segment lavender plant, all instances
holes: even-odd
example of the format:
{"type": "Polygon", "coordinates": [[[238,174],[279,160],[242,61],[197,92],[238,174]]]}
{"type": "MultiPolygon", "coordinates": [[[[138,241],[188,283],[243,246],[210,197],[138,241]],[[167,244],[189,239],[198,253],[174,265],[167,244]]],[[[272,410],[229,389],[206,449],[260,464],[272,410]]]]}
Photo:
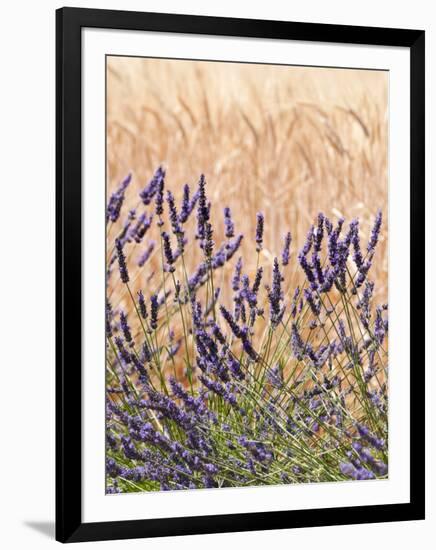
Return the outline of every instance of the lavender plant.
{"type": "Polygon", "coordinates": [[[195,193],[185,184],[180,206],[171,191],[165,189],[165,171],[160,167],[139,195],[137,209],[122,213],[131,177],[126,178],[108,201],[107,218],[108,243],[106,325],[107,346],[106,471],[108,493],[376,479],[388,476],[387,304],[373,304],[374,282],[369,279],[382,224],[381,211],[377,214],[368,244],[363,242],[357,219],[346,226],[344,218],[333,222],[320,212],[299,251],[294,252],[291,232],[285,232],[283,249],[271,265],[263,264],[265,214],[257,213],[256,235],[237,234],[237,223],[227,205],[220,220],[213,221],[205,176],[201,175],[195,193]],[[238,254],[243,240],[249,239],[258,264],[254,273],[244,272],[244,258],[238,254]],[[292,262],[298,262],[303,282],[292,289],[288,280],[292,262]],[[214,223],[222,223],[224,242],[215,242],[214,223]],[[191,273],[187,259],[200,252],[201,260],[191,273]],[[233,273],[228,289],[220,287],[227,280],[219,274],[231,269],[233,273]],[[152,258],[159,263],[159,270],[148,269],[152,258]],[[126,300],[121,308],[120,294],[126,300]]]}

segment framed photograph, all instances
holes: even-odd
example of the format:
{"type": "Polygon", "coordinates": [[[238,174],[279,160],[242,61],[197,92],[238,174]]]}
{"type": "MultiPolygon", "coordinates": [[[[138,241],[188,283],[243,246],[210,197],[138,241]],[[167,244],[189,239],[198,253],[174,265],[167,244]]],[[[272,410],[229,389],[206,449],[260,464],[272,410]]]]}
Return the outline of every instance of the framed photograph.
{"type": "Polygon", "coordinates": [[[115,11],[64,8],[57,11],[57,428],[57,468],[56,539],[66,542],[424,519],[424,31],[115,11]]]}

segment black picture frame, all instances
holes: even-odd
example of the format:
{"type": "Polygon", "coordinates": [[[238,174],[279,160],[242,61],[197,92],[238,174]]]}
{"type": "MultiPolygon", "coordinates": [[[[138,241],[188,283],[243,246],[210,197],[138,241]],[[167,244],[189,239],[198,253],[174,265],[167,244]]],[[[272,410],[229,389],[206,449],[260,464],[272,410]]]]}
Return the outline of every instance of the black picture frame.
{"type": "Polygon", "coordinates": [[[197,534],[347,524],[386,522],[424,519],[424,466],[424,417],[425,407],[422,389],[424,382],[424,203],[425,168],[424,164],[425,58],[425,31],[387,28],[380,28],[164,14],[70,8],[63,8],[56,11],[56,178],[57,184],[56,213],[56,346],[56,540],[63,542],[72,542],[197,534]],[[81,31],[84,27],[137,30],[180,33],[390,46],[409,48],[411,68],[410,85],[410,145],[411,237],[410,410],[410,503],[335,508],[220,515],[90,523],[82,523],[81,414],[80,392],[81,382],[81,335],[77,328],[81,326],[82,301],[81,154],[81,31]]]}

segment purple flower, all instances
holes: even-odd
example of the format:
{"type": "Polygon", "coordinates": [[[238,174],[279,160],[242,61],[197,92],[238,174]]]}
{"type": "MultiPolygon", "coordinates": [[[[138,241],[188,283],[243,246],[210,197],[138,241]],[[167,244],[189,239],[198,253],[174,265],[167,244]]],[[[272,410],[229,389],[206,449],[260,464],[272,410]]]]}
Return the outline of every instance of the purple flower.
{"type": "Polygon", "coordinates": [[[301,253],[303,256],[307,256],[312,246],[312,244],[314,229],[312,225],[307,234],[306,240],[302,250],[301,249],[301,253]]]}
{"type": "Polygon", "coordinates": [[[152,356],[151,350],[150,349],[146,341],[144,341],[142,346],[141,355],[141,361],[145,363],[147,363],[151,362],[152,356]]]}
{"type": "Polygon", "coordinates": [[[227,390],[227,388],[220,383],[213,380],[204,375],[200,375],[199,379],[205,387],[221,397],[232,405],[235,406],[237,403],[236,398],[234,394],[227,390]]]}
{"type": "Polygon", "coordinates": [[[256,296],[257,296],[260,286],[263,274],[263,268],[259,267],[256,272],[255,278],[252,289],[252,293],[256,296]]]}
{"type": "Polygon", "coordinates": [[[118,349],[120,356],[122,360],[125,364],[130,364],[131,362],[131,356],[124,346],[124,343],[121,337],[115,337],[115,343],[118,349]]]}
{"type": "Polygon", "coordinates": [[[305,345],[298,331],[297,324],[293,322],[291,332],[291,343],[294,356],[301,362],[303,358],[305,353],[305,345]]]}
{"type": "Polygon", "coordinates": [[[163,190],[163,181],[165,177],[165,172],[162,167],[158,167],[158,168],[152,178],[148,184],[139,194],[140,197],[144,205],[149,205],[159,189],[160,189],[161,185],[163,190]]]}
{"type": "Polygon", "coordinates": [[[204,228],[204,237],[203,248],[206,258],[210,260],[212,256],[213,248],[214,244],[213,239],[213,232],[211,223],[207,222],[206,221],[204,228]]]}
{"type": "Polygon", "coordinates": [[[132,175],[128,173],[128,175],[120,184],[117,190],[111,195],[107,208],[106,216],[106,220],[109,221],[116,222],[119,218],[122,205],[124,201],[125,196],[125,192],[127,188],[131,181],[132,175]]]}
{"type": "Polygon", "coordinates": [[[353,259],[355,264],[358,269],[362,266],[363,262],[363,257],[361,251],[360,245],[359,228],[359,221],[356,219],[351,222],[350,226],[350,230],[352,234],[351,242],[352,242],[354,248],[354,252],[353,259]]]}
{"type": "Polygon", "coordinates": [[[242,288],[239,293],[239,295],[241,299],[246,300],[250,307],[253,308],[256,306],[257,302],[257,298],[256,293],[255,293],[251,290],[250,285],[249,279],[247,275],[243,275],[242,278],[242,288]]]}
{"type": "Polygon", "coordinates": [[[377,306],[376,311],[376,317],[374,325],[374,335],[376,340],[380,345],[383,343],[388,327],[387,321],[384,320],[382,316],[382,308],[379,306],[377,306]]]}
{"type": "Polygon", "coordinates": [[[358,452],[361,459],[369,465],[372,469],[374,471],[379,475],[383,476],[387,474],[388,470],[388,466],[383,461],[379,460],[374,457],[369,449],[365,447],[361,447],[358,452]]]}
{"type": "Polygon", "coordinates": [[[167,299],[171,294],[171,292],[173,291],[169,290],[164,293],[162,293],[158,299],[158,303],[159,307],[165,303],[167,299]]]}
{"type": "Polygon", "coordinates": [[[236,238],[229,242],[226,246],[226,261],[230,260],[239,248],[241,243],[243,239],[243,234],[239,234],[236,238]]]}
{"type": "Polygon", "coordinates": [[[185,223],[187,220],[189,216],[190,212],[189,208],[190,206],[190,189],[188,184],[185,184],[183,190],[183,195],[180,213],[179,218],[180,223],[185,223]]]}
{"type": "Polygon", "coordinates": [[[355,478],[357,474],[356,473],[356,469],[353,464],[341,462],[339,465],[341,473],[349,477],[355,478]]]}
{"type": "Polygon", "coordinates": [[[234,273],[232,281],[232,288],[234,292],[238,292],[240,285],[241,274],[242,268],[242,257],[239,257],[236,264],[234,273]]]}
{"type": "Polygon", "coordinates": [[[230,238],[234,237],[234,224],[231,217],[231,211],[229,207],[225,207],[224,210],[224,214],[225,234],[226,238],[230,238]]]}
{"type": "Polygon", "coordinates": [[[358,480],[363,480],[374,479],[374,473],[364,467],[360,467],[356,468],[353,464],[341,462],[339,466],[341,473],[353,479],[358,480]]]}
{"type": "Polygon", "coordinates": [[[132,239],[139,244],[142,240],[145,234],[150,227],[152,222],[153,217],[151,214],[148,218],[144,212],[138,219],[136,224],[130,231],[128,237],[129,243],[132,239]]]}
{"type": "Polygon", "coordinates": [[[155,208],[156,214],[159,218],[158,226],[163,224],[161,218],[163,211],[164,194],[163,196],[164,188],[164,175],[158,179],[156,185],[156,189],[154,193],[156,194],[155,203],[155,208]]]}
{"type": "MultiPolygon", "coordinates": [[[[166,260],[170,267],[174,262],[174,258],[171,246],[170,238],[169,236],[166,232],[162,232],[163,243],[163,247],[166,260]]],[[[171,266],[170,271],[174,271],[174,267],[173,269],[171,266]]]]}
{"type": "MultiPolygon", "coordinates": [[[[248,440],[245,436],[241,436],[237,439],[239,444],[250,452],[252,458],[249,459],[249,463],[253,459],[259,462],[264,462],[268,463],[272,460],[273,456],[271,452],[268,449],[265,443],[256,441],[248,440]]],[[[250,466],[255,474],[254,464],[250,466]]]]}
{"type": "Polygon", "coordinates": [[[108,299],[106,297],[105,321],[106,319],[106,335],[108,338],[112,337],[112,315],[113,317],[112,307],[108,299]]]}
{"type": "Polygon", "coordinates": [[[208,474],[213,475],[217,473],[218,472],[218,468],[215,465],[211,464],[205,464],[204,467],[205,470],[208,474]]]}
{"type": "MultiPolygon", "coordinates": [[[[184,248],[187,243],[187,239],[181,239],[178,246],[175,251],[172,252],[172,256],[173,262],[174,264],[178,258],[184,253],[184,248]]],[[[167,272],[174,272],[174,270],[169,264],[165,266],[164,267],[164,271],[167,272]]]]}
{"type": "Polygon", "coordinates": [[[223,345],[227,344],[226,343],[226,339],[222,332],[220,327],[215,322],[213,325],[212,331],[215,338],[223,345]]]}
{"type": "Polygon", "coordinates": [[[225,307],[221,305],[220,308],[221,313],[231,329],[234,335],[239,338],[241,337],[241,329],[237,323],[235,321],[232,315],[225,307]]]}
{"type": "Polygon", "coordinates": [[[203,174],[201,174],[198,186],[198,194],[197,219],[197,238],[203,240],[205,237],[205,226],[209,219],[209,207],[207,203],[206,193],[205,189],[206,183],[205,178],[203,174]]]}
{"type": "Polygon", "coordinates": [[[297,305],[298,299],[300,295],[300,288],[297,284],[297,286],[295,289],[292,301],[291,312],[292,317],[295,318],[297,311],[297,305]]]}
{"type": "Polygon", "coordinates": [[[362,297],[358,303],[356,307],[360,310],[360,318],[364,327],[368,330],[369,328],[369,323],[371,315],[370,306],[371,299],[373,294],[374,286],[373,282],[366,281],[365,288],[362,297]]]}
{"type": "Polygon", "coordinates": [[[229,353],[227,361],[229,369],[231,373],[237,380],[241,381],[245,378],[245,374],[243,372],[241,367],[241,363],[237,360],[230,354],[229,353]]]}
{"type": "Polygon", "coordinates": [[[179,219],[180,223],[184,224],[188,219],[194,208],[198,199],[199,194],[196,192],[190,201],[190,189],[188,184],[185,184],[183,191],[183,196],[180,214],[179,219]]]}
{"type": "Polygon", "coordinates": [[[120,323],[123,334],[126,341],[130,346],[134,346],[133,341],[129,324],[128,323],[126,314],[122,311],[120,313],[120,323]]]}
{"type": "Polygon", "coordinates": [[[335,283],[336,287],[341,293],[345,293],[346,289],[346,284],[347,262],[349,256],[351,243],[354,233],[352,225],[342,241],[338,237],[342,227],[343,221],[344,220],[340,219],[337,228],[333,230],[329,237],[329,257],[331,265],[335,273],[335,283]]]}
{"type": "Polygon", "coordinates": [[[182,400],[187,410],[194,413],[194,415],[201,419],[209,418],[210,419],[214,418],[214,414],[209,411],[204,401],[203,396],[201,393],[198,397],[194,397],[185,390],[180,383],[178,383],[175,379],[171,377],[169,381],[172,390],[174,394],[177,398],[182,400]]]}
{"type": "Polygon", "coordinates": [[[138,265],[139,267],[143,267],[150,257],[155,247],[155,241],[151,241],[146,249],[140,256],[138,260],[138,265]]]}
{"type": "Polygon", "coordinates": [[[375,248],[377,244],[381,227],[382,223],[382,213],[380,209],[377,213],[374,224],[373,228],[372,228],[370,240],[367,247],[368,252],[370,253],[374,252],[375,248]]]}
{"type": "Polygon", "coordinates": [[[315,276],[303,250],[299,253],[298,258],[299,262],[302,268],[306,275],[307,280],[308,280],[311,285],[311,287],[315,289],[316,291],[317,286],[318,286],[316,281],[315,276]]]}
{"type": "Polygon", "coordinates": [[[329,261],[334,268],[338,263],[339,259],[338,254],[338,244],[339,236],[341,232],[344,221],[344,218],[339,218],[337,227],[329,233],[328,245],[329,255],[329,261]]]}
{"type": "Polygon", "coordinates": [[[269,298],[271,323],[274,329],[281,321],[284,313],[284,309],[281,304],[281,301],[283,297],[281,288],[282,276],[280,272],[279,265],[277,258],[274,259],[273,274],[273,280],[271,289],[268,295],[269,298]]]}
{"type": "Polygon", "coordinates": [[[192,292],[198,287],[206,281],[205,277],[207,273],[207,265],[204,261],[203,263],[199,265],[196,271],[193,275],[191,275],[188,281],[188,285],[191,292],[192,292]]]}
{"type": "Polygon", "coordinates": [[[249,339],[248,334],[248,330],[245,326],[244,328],[240,330],[240,336],[243,348],[245,352],[252,361],[257,362],[259,358],[258,354],[257,353],[253,347],[252,344],[249,339]]]}
{"type": "Polygon", "coordinates": [[[256,231],[256,240],[255,238],[257,245],[256,249],[259,253],[261,249],[262,250],[263,243],[264,221],[264,217],[263,213],[259,212],[258,212],[256,216],[257,220],[256,231]]]}
{"type": "Polygon", "coordinates": [[[131,226],[132,220],[128,219],[124,224],[122,229],[117,238],[121,241],[123,245],[127,242],[131,242],[130,236],[129,236],[131,232],[130,228],[131,226]]]}
{"type": "Polygon", "coordinates": [[[324,214],[319,212],[318,216],[316,229],[313,230],[313,248],[317,251],[315,252],[320,252],[321,250],[322,242],[323,238],[324,214]]]}
{"type": "Polygon", "coordinates": [[[327,234],[330,235],[333,229],[333,225],[331,221],[325,216],[324,219],[324,223],[326,230],[327,234]]]}
{"type": "Polygon", "coordinates": [[[148,374],[143,364],[133,352],[131,355],[131,360],[139,375],[142,383],[146,383],[149,379],[148,374]]]}
{"type": "Polygon", "coordinates": [[[116,238],[116,249],[118,260],[119,267],[120,277],[123,283],[125,283],[129,282],[129,277],[127,268],[125,254],[124,256],[123,246],[120,240],[116,238]]]}
{"type": "Polygon", "coordinates": [[[156,330],[157,328],[157,323],[159,304],[158,298],[157,294],[153,294],[150,299],[151,303],[150,324],[150,326],[152,330],[156,330]]]}
{"type": "Polygon", "coordinates": [[[323,274],[323,281],[324,281],[319,288],[319,292],[322,293],[326,293],[330,291],[336,279],[337,275],[336,271],[333,267],[332,269],[326,268],[326,269],[323,274]]]}
{"type": "Polygon", "coordinates": [[[314,229],[313,238],[312,264],[315,274],[316,272],[317,281],[319,285],[323,285],[324,281],[324,274],[321,265],[320,254],[324,232],[324,215],[319,212],[316,229],[314,229]]]}
{"type": "Polygon", "coordinates": [[[273,367],[272,367],[268,370],[267,377],[268,382],[274,387],[278,389],[280,389],[284,386],[283,372],[279,364],[277,364],[273,367]]]}
{"type": "Polygon", "coordinates": [[[365,281],[367,277],[367,275],[372,265],[372,256],[368,256],[370,257],[362,264],[361,265],[359,269],[358,274],[355,280],[355,287],[358,288],[362,286],[362,285],[365,281]]]}
{"type": "Polygon", "coordinates": [[[144,297],[142,290],[139,290],[138,292],[138,296],[139,310],[142,317],[144,320],[148,317],[146,305],[144,297]]]}
{"type": "Polygon", "coordinates": [[[167,195],[166,199],[169,207],[169,216],[172,228],[174,234],[177,235],[182,232],[180,224],[174,197],[171,191],[167,189],[167,195]]]}
{"type": "Polygon", "coordinates": [[[318,317],[320,315],[321,309],[321,303],[319,299],[313,296],[313,292],[308,289],[304,289],[304,296],[310,307],[314,315],[318,317]]]}
{"type": "Polygon", "coordinates": [[[365,425],[361,424],[357,424],[357,429],[361,437],[367,441],[373,447],[378,450],[382,450],[385,445],[385,440],[378,438],[373,434],[370,431],[365,425]]]}
{"type": "Polygon", "coordinates": [[[177,354],[181,347],[182,341],[182,339],[179,339],[168,348],[170,358],[172,358],[177,354]]]}
{"type": "Polygon", "coordinates": [[[282,253],[282,265],[284,266],[288,265],[290,257],[290,247],[292,239],[291,233],[287,232],[285,236],[285,240],[284,247],[282,253]]]}

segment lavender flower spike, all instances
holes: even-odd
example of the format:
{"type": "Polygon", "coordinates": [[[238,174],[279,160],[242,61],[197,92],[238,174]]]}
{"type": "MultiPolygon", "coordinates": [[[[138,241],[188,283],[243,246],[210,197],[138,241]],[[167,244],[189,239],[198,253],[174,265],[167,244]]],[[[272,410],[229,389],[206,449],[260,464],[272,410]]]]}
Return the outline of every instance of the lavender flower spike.
{"type": "Polygon", "coordinates": [[[194,209],[196,205],[199,198],[199,191],[196,191],[190,200],[189,199],[190,190],[189,192],[189,186],[186,184],[184,188],[184,192],[181,209],[180,217],[180,221],[182,224],[186,222],[194,209]]]}
{"type": "Polygon", "coordinates": [[[235,321],[232,315],[225,307],[221,305],[220,308],[221,313],[226,321],[230,327],[233,333],[236,337],[240,338],[242,333],[241,329],[237,323],[235,321]]]}
{"type": "Polygon", "coordinates": [[[190,211],[190,189],[188,184],[185,184],[183,191],[183,196],[179,218],[179,222],[183,224],[184,223],[186,222],[191,212],[190,211]]]}
{"type": "Polygon", "coordinates": [[[164,187],[164,177],[162,176],[159,180],[157,184],[156,195],[155,203],[156,209],[156,214],[159,218],[158,226],[159,225],[160,227],[163,223],[161,219],[161,217],[163,213],[163,203],[164,199],[163,195],[164,187]]]}
{"type": "Polygon", "coordinates": [[[363,264],[363,257],[361,251],[360,245],[359,228],[359,221],[355,218],[350,224],[351,239],[354,249],[353,259],[356,266],[359,270],[363,264]]]}
{"type": "Polygon", "coordinates": [[[273,327],[276,327],[281,321],[283,316],[284,310],[281,306],[282,294],[281,285],[282,279],[277,258],[275,258],[274,261],[273,274],[273,278],[272,287],[269,293],[269,297],[271,316],[271,322],[273,327]]]}
{"type": "Polygon", "coordinates": [[[152,330],[156,330],[157,328],[158,313],[159,305],[158,297],[155,293],[150,297],[151,303],[150,325],[150,326],[152,330]]]}
{"type": "Polygon", "coordinates": [[[303,359],[305,352],[306,347],[298,331],[295,321],[292,325],[291,342],[292,350],[295,357],[300,361],[303,359]]]}
{"type": "Polygon", "coordinates": [[[148,315],[144,297],[142,290],[139,290],[138,292],[138,296],[139,310],[141,315],[144,320],[146,319],[148,315]]]}
{"type": "Polygon", "coordinates": [[[112,307],[107,297],[106,299],[105,319],[106,321],[106,336],[109,338],[113,337],[112,336],[112,315],[113,317],[112,307]]]}
{"type": "Polygon", "coordinates": [[[131,330],[127,320],[127,316],[124,311],[120,311],[120,323],[122,331],[123,331],[124,337],[129,346],[133,346],[133,341],[131,333],[131,330]]]}
{"type": "Polygon", "coordinates": [[[312,246],[312,243],[314,235],[314,228],[312,225],[307,234],[306,240],[302,250],[301,249],[301,254],[306,256],[309,252],[312,246]]]}
{"type": "Polygon", "coordinates": [[[129,283],[129,276],[126,263],[126,258],[123,249],[123,245],[120,239],[116,239],[115,246],[116,244],[116,249],[118,260],[119,267],[120,277],[123,283],[129,283]]]}
{"type": "Polygon", "coordinates": [[[229,207],[225,207],[224,210],[224,214],[225,234],[226,238],[230,238],[234,237],[234,224],[231,217],[231,211],[229,207]]]}
{"type": "Polygon", "coordinates": [[[377,244],[381,227],[382,221],[382,213],[380,209],[377,213],[374,224],[373,228],[372,228],[370,240],[368,244],[367,249],[369,253],[374,252],[375,248],[377,244]]]}
{"type": "Polygon", "coordinates": [[[232,280],[232,288],[235,293],[239,290],[240,284],[242,265],[242,257],[239,257],[236,264],[234,274],[232,280]]]}
{"type": "MultiPolygon", "coordinates": [[[[171,246],[170,238],[168,234],[166,232],[162,232],[163,243],[163,247],[165,256],[167,262],[170,266],[174,263],[174,258],[171,246]]],[[[174,271],[174,267],[171,267],[169,271],[174,271]]]]}
{"type": "Polygon", "coordinates": [[[151,241],[148,246],[146,250],[142,253],[138,260],[138,265],[139,267],[143,267],[150,257],[150,256],[154,250],[155,246],[155,241],[151,241]]]}
{"type": "Polygon", "coordinates": [[[258,212],[256,216],[257,217],[256,236],[256,241],[257,245],[256,249],[259,253],[261,249],[262,251],[263,243],[264,221],[264,217],[263,213],[259,212],[258,212]]]}
{"type": "Polygon", "coordinates": [[[169,207],[169,215],[173,232],[176,235],[179,242],[183,241],[184,232],[181,226],[178,215],[174,197],[169,189],[167,192],[167,200],[169,207]]]}
{"type": "Polygon", "coordinates": [[[144,205],[148,206],[160,187],[163,181],[165,176],[165,172],[162,167],[158,167],[151,180],[148,184],[139,194],[140,197],[144,205]]]}
{"type": "Polygon", "coordinates": [[[379,450],[383,449],[385,445],[385,441],[382,439],[378,438],[373,434],[370,431],[366,426],[361,424],[357,424],[357,428],[360,436],[367,441],[375,448],[379,450]]]}
{"type": "Polygon", "coordinates": [[[207,202],[205,187],[206,183],[205,178],[203,174],[201,174],[198,186],[199,186],[198,193],[199,194],[197,212],[197,238],[203,240],[205,236],[205,225],[209,220],[209,208],[207,202]]]}
{"type": "Polygon", "coordinates": [[[130,173],[121,183],[116,191],[111,195],[107,208],[106,216],[106,220],[109,221],[116,222],[120,215],[121,208],[123,204],[126,190],[131,181],[132,176],[130,173]]]}
{"type": "Polygon", "coordinates": [[[285,236],[285,242],[282,254],[282,265],[284,266],[288,265],[290,256],[290,246],[292,241],[292,237],[290,232],[287,232],[285,236]]]}
{"type": "Polygon", "coordinates": [[[362,466],[357,467],[357,468],[350,463],[346,463],[340,462],[340,469],[341,473],[353,479],[360,480],[365,480],[374,479],[375,477],[374,473],[366,468],[362,466]]]}
{"type": "Polygon", "coordinates": [[[311,266],[308,261],[306,255],[304,254],[304,250],[303,250],[299,253],[298,260],[306,275],[307,279],[311,285],[312,288],[316,289],[318,285],[317,284],[315,276],[311,266]]]}
{"type": "Polygon", "coordinates": [[[252,292],[256,297],[260,288],[262,278],[263,274],[263,269],[261,266],[257,269],[252,289],[252,292]]]}
{"type": "Polygon", "coordinates": [[[212,226],[210,222],[206,222],[205,224],[204,231],[204,238],[203,247],[206,258],[209,260],[212,258],[213,246],[214,245],[213,238],[213,233],[212,226]]]}

